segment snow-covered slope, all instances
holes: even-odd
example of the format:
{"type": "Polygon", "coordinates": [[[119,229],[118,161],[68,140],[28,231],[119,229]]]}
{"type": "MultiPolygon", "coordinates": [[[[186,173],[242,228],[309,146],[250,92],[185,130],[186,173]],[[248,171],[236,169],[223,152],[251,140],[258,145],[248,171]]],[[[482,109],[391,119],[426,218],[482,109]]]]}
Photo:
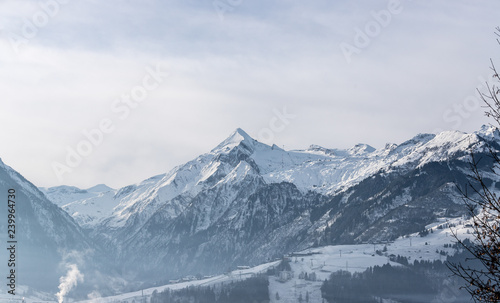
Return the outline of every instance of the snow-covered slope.
{"type": "Polygon", "coordinates": [[[103,184],[100,184],[88,189],[81,189],[71,186],[60,186],[48,188],[40,188],[47,198],[60,207],[73,217],[80,226],[87,229],[92,228],[106,218],[111,216],[117,204],[117,200],[114,198],[117,191],[103,184]]]}
{"type": "MultiPolygon", "coordinates": [[[[59,283],[59,277],[63,274],[65,269],[58,267],[63,259],[65,252],[89,250],[93,248],[91,241],[86,237],[81,229],[68,214],[48,200],[41,191],[12,168],[0,161],[0,191],[4,198],[4,206],[0,220],[0,241],[7,246],[7,241],[14,241],[15,250],[12,254],[14,262],[8,262],[7,254],[0,267],[3,274],[15,270],[17,277],[16,284],[20,287],[24,285],[46,290],[56,290],[59,283]],[[7,263],[16,263],[17,268],[7,267],[7,263]],[[12,215],[7,222],[7,210],[12,215]],[[7,206],[7,197],[10,201],[11,207],[7,206]]],[[[7,293],[6,283],[0,286],[1,293],[7,293]]]]}
{"type": "MultiPolygon", "coordinates": [[[[454,255],[457,249],[452,247],[456,241],[451,235],[450,226],[456,226],[452,229],[461,240],[470,237],[470,230],[467,226],[470,222],[462,218],[439,218],[437,222],[424,227],[430,232],[425,236],[421,236],[417,233],[406,235],[391,242],[374,244],[341,245],[312,248],[290,254],[289,258],[292,276],[287,280],[282,280],[274,276],[269,276],[269,290],[271,302],[295,302],[300,293],[309,293],[310,302],[322,302],[321,287],[324,280],[329,278],[330,274],[339,270],[346,270],[352,272],[361,272],[370,267],[383,265],[388,263],[394,266],[404,266],[391,259],[391,255],[406,257],[411,264],[414,260],[423,261],[446,260],[446,255],[454,255]],[[315,274],[316,280],[305,280],[300,273],[315,274]],[[280,300],[276,299],[275,293],[279,293],[280,300]]],[[[84,303],[108,303],[120,301],[139,301],[143,299],[149,300],[153,292],[174,291],[190,287],[212,287],[249,278],[257,274],[266,273],[267,269],[277,266],[282,260],[278,260],[242,269],[233,268],[225,274],[209,277],[199,280],[173,282],[165,285],[149,288],[139,291],[112,296],[95,298],[77,302],[84,303]]]]}
{"type": "Polygon", "coordinates": [[[90,198],[98,196],[102,193],[104,193],[115,190],[103,184],[100,184],[95,186],[88,189],[82,189],[72,186],[67,186],[65,185],[47,188],[41,187],[38,189],[43,192],[50,201],[59,206],[62,207],[67,204],[80,200],[84,200],[90,198]]]}
{"type": "Polygon", "coordinates": [[[500,137],[497,129],[485,126],[480,131],[470,134],[455,131],[443,132],[437,135],[429,134],[419,135],[399,145],[393,144],[386,144],[385,148],[377,150],[365,144],[359,144],[349,149],[329,149],[314,145],[304,150],[286,151],[274,145],[269,146],[255,140],[239,128],[225,140],[211,151],[167,173],[153,177],[135,185],[131,185],[115,191],[107,187],[98,191],[82,190],[74,187],[62,186],[43,190],[50,200],[64,208],[80,223],[87,227],[91,227],[103,223],[112,228],[122,228],[131,217],[143,223],[160,208],[167,209],[169,217],[173,218],[182,213],[188,203],[180,202],[191,199],[204,190],[237,181],[247,175],[253,173],[259,175],[268,184],[286,182],[293,183],[301,192],[313,191],[325,195],[332,195],[352,186],[382,170],[389,172],[396,169],[411,169],[421,167],[427,163],[438,161],[445,161],[454,157],[466,157],[469,147],[478,144],[484,146],[483,139],[494,140],[500,137]]]}
{"type": "MultiPolygon", "coordinates": [[[[488,145],[498,149],[500,138],[498,129],[483,127],[480,131],[469,134],[453,131],[436,134],[422,134],[398,145],[390,144],[377,150],[363,143],[344,150],[313,146],[304,150],[286,151],[274,145],[269,146],[255,140],[239,128],[212,150],[166,173],[120,189],[66,204],[65,209],[90,231],[90,235],[104,247],[116,255],[117,266],[124,266],[123,271],[140,279],[156,279],[168,275],[221,272],[224,266],[244,262],[255,263],[293,250],[304,249],[313,245],[348,244],[394,239],[401,235],[417,231],[441,216],[460,216],[465,210],[452,184],[465,182],[468,168],[467,159],[471,146],[482,152],[488,145]]],[[[61,201],[70,202],[66,198],[60,197],[61,201]]]]}

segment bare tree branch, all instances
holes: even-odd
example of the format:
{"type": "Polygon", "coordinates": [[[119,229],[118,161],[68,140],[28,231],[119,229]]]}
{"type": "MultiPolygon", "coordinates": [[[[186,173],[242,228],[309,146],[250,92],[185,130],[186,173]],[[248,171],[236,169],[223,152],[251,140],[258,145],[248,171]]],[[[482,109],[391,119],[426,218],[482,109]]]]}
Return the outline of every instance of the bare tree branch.
{"type": "MultiPolygon", "coordinates": [[[[461,277],[466,283],[462,288],[467,290],[475,302],[500,302],[500,201],[492,186],[488,184],[481,168],[483,158],[477,158],[478,153],[489,153],[486,165],[490,165],[489,172],[493,175],[499,175],[500,169],[500,158],[496,149],[492,146],[484,147],[480,150],[475,150],[473,145],[470,152],[470,172],[469,181],[465,189],[459,188],[472,221],[472,233],[474,240],[472,244],[467,244],[459,238],[457,231],[452,231],[453,236],[462,248],[469,252],[473,256],[472,260],[479,261],[480,267],[471,267],[462,263],[454,264],[449,262],[448,266],[454,275],[461,277]]],[[[494,119],[500,126],[500,77],[492,60],[491,65],[493,85],[486,83],[486,92],[478,91],[487,109],[484,115],[494,119]]],[[[500,39],[500,27],[497,27],[495,33],[500,39]]],[[[500,40],[496,39],[500,45],[500,40]]]]}

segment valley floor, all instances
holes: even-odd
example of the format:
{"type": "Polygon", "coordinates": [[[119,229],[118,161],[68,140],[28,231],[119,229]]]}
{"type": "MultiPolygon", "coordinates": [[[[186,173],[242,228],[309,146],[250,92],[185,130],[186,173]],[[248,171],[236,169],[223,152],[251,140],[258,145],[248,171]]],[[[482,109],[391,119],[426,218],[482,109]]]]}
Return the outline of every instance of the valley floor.
{"type": "MultiPolygon", "coordinates": [[[[271,303],[297,302],[300,295],[305,303],[308,296],[310,303],[323,302],[320,288],[324,280],[337,270],[347,270],[351,272],[364,272],[368,267],[379,266],[389,263],[394,266],[402,265],[392,261],[396,255],[405,256],[410,263],[416,260],[446,260],[446,254],[453,255],[456,250],[450,246],[455,243],[447,224],[453,224],[458,227],[453,228],[461,238],[467,237],[471,229],[466,227],[468,222],[462,219],[441,219],[440,221],[426,227],[430,232],[423,237],[418,234],[414,234],[399,238],[395,242],[372,244],[342,245],[313,248],[291,254],[286,257],[290,262],[291,272],[288,276],[277,277],[269,276],[269,290],[271,303]],[[308,280],[304,279],[307,272],[308,280]]],[[[91,303],[140,302],[144,298],[149,299],[154,291],[161,292],[167,289],[177,290],[192,286],[215,286],[245,279],[260,273],[266,273],[268,269],[276,266],[282,261],[278,260],[247,269],[235,270],[230,273],[204,279],[177,283],[146,289],[140,291],[102,298],[97,298],[81,301],[79,303],[91,303]]],[[[26,303],[43,302],[56,302],[30,298],[26,298],[26,303]]],[[[21,302],[8,297],[1,297],[2,301],[10,299],[14,302],[21,302]]]]}

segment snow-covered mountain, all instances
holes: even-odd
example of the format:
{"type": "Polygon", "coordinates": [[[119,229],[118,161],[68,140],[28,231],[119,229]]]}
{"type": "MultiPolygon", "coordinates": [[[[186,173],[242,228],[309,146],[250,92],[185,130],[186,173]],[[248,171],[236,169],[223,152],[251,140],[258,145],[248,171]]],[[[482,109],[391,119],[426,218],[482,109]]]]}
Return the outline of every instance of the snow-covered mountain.
{"type": "MultiPolygon", "coordinates": [[[[52,203],[31,183],[13,169],[5,164],[0,159],[0,190],[2,194],[3,208],[0,218],[0,241],[6,245],[3,250],[8,247],[13,249],[9,251],[9,258],[5,252],[5,262],[1,262],[0,270],[6,275],[15,270],[15,283],[18,291],[23,284],[40,289],[49,290],[57,290],[59,283],[59,277],[66,274],[65,261],[71,262],[70,252],[87,252],[93,250],[93,245],[73,219],[64,211],[52,203]],[[8,206],[7,199],[11,201],[12,206],[8,206]]],[[[5,282],[0,287],[3,293],[7,293],[5,282]]]]}
{"type": "Polygon", "coordinates": [[[420,135],[399,145],[387,143],[384,149],[376,150],[367,144],[359,144],[347,150],[329,149],[314,145],[304,150],[285,151],[275,145],[269,146],[255,140],[239,128],[225,140],[210,152],[174,169],[168,173],[152,177],[140,183],[115,190],[104,185],[98,190],[84,190],[68,186],[60,186],[42,190],[51,201],[64,208],[79,222],[79,216],[88,215],[94,218],[96,222],[86,222],[89,226],[96,225],[105,219],[108,226],[115,227],[122,227],[130,217],[138,214],[146,219],[160,207],[170,208],[170,216],[175,217],[181,212],[183,207],[174,201],[178,196],[193,197],[205,189],[234,182],[238,182],[238,178],[254,173],[262,177],[265,184],[275,184],[283,182],[293,183],[303,194],[310,191],[329,196],[345,190],[382,170],[389,172],[394,170],[418,168],[428,163],[446,161],[459,155],[463,158],[471,146],[500,138],[498,130],[485,126],[479,132],[468,134],[456,131],[444,132],[437,135],[427,134],[420,135]],[[111,215],[108,211],[96,214],[96,208],[102,207],[113,210],[111,215]],[[92,205],[92,207],[77,208],[76,204],[92,205]]]}
{"type": "MultiPolygon", "coordinates": [[[[153,280],[176,275],[221,272],[235,264],[256,264],[284,253],[317,245],[357,243],[393,239],[401,235],[418,231],[442,216],[454,217],[463,214],[464,208],[453,184],[465,184],[468,167],[467,159],[471,146],[480,152],[488,146],[499,147],[500,133],[496,128],[484,127],[479,131],[469,134],[454,131],[419,135],[398,145],[389,143],[381,150],[362,144],[346,150],[325,148],[314,145],[304,150],[286,151],[274,145],[269,146],[255,140],[239,128],[211,151],[168,172],[115,191],[111,190],[89,198],[83,198],[64,205],[65,209],[88,230],[93,239],[117,255],[117,263],[123,265],[123,271],[153,280]],[[103,210],[95,212],[95,204],[103,210]]],[[[66,195],[58,193],[60,201],[70,202],[66,195]]],[[[488,164],[484,161],[485,173],[488,164]]]]}
{"type": "Polygon", "coordinates": [[[80,226],[85,229],[91,228],[102,221],[104,219],[112,215],[114,207],[116,206],[116,201],[114,198],[117,191],[103,184],[100,184],[88,189],[81,189],[71,186],[60,186],[48,188],[40,188],[47,198],[70,214],[80,226]]]}
{"type": "Polygon", "coordinates": [[[103,193],[113,191],[115,190],[104,184],[100,184],[87,189],[80,189],[76,187],[72,186],[67,186],[65,185],[47,188],[41,187],[38,189],[43,192],[52,202],[61,207],[73,202],[87,199],[92,198],[98,196],[103,193]]]}

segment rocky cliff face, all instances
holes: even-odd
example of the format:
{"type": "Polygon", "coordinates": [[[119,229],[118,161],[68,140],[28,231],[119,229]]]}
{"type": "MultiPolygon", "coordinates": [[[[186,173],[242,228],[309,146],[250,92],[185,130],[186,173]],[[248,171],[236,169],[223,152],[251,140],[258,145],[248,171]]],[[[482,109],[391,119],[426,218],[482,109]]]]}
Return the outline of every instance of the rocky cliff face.
{"type": "MultiPolygon", "coordinates": [[[[467,159],[471,146],[484,153],[487,146],[499,148],[500,136],[497,129],[485,127],[476,133],[444,132],[437,135],[419,135],[399,145],[389,143],[380,151],[362,143],[348,150],[331,149],[315,146],[305,150],[289,151],[260,143],[239,129],[211,151],[169,172],[107,194],[103,201],[112,206],[107,214],[86,221],[85,226],[90,237],[116,256],[117,265],[130,277],[155,280],[178,277],[188,274],[222,272],[237,265],[253,265],[283,254],[315,245],[387,241],[402,235],[422,230],[424,226],[440,217],[456,217],[465,212],[454,184],[465,184],[468,171],[467,159]]],[[[72,201],[73,212],[86,213],[83,201],[72,201]]],[[[485,161],[482,169],[487,173],[490,165],[485,161]]],[[[496,176],[488,175],[492,182],[498,181],[496,176]]]]}

